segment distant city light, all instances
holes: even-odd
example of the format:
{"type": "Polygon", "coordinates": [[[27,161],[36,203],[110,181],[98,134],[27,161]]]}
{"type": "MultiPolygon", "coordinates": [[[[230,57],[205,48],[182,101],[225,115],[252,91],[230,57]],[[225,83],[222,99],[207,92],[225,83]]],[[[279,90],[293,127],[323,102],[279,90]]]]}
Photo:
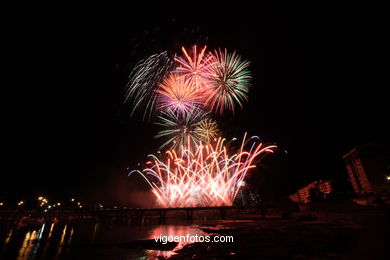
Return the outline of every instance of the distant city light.
{"type": "Polygon", "coordinates": [[[388,176],[386,177],[387,181],[390,181],[390,176],[388,176]]]}
{"type": "MultiPolygon", "coordinates": [[[[49,203],[48,199],[44,196],[37,196],[31,200],[24,200],[16,201],[16,206],[21,208],[26,206],[30,206],[30,203],[35,201],[36,202],[35,207],[40,208],[41,208],[42,211],[47,212],[51,210],[61,207],[67,208],[71,205],[68,206],[66,202],[62,201],[58,201],[56,202],[52,201],[49,203]]],[[[72,203],[73,207],[82,208],[86,205],[82,205],[82,203],[75,198],[71,198],[72,203]]],[[[100,209],[109,208],[110,206],[105,205],[101,203],[96,203],[95,206],[96,207],[100,209]]],[[[4,207],[6,206],[6,202],[2,201],[0,201],[0,207],[4,207]]],[[[112,207],[116,209],[121,207],[117,206],[118,205],[112,207]]],[[[88,206],[87,204],[87,208],[89,208],[88,206]]]]}

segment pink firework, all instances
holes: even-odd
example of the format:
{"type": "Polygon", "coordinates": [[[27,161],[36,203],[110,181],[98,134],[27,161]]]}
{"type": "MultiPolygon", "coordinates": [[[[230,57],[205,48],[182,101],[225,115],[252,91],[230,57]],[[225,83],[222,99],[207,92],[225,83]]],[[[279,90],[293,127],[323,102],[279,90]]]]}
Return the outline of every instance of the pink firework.
{"type": "Polygon", "coordinates": [[[162,82],[156,92],[160,94],[159,102],[158,106],[160,110],[168,109],[176,113],[176,112],[184,114],[188,113],[191,109],[200,107],[203,105],[203,101],[202,96],[199,91],[194,85],[189,82],[185,82],[184,78],[180,77],[176,74],[172,74],[162,82]]]}
{"type": "Polygon", "coordinates": [[[192,49],[192,56],[190,56],[184,47],[182,47],[183,57],[177,56],[176,55],[175,60],[179,64],[175,72],[181,73],[183,78],[188,82],[192,83],[196,88],[201,89],[205,88],[207,85],[207,79],[209,76],[209,68],[213,65],[214,59],[212,53],[206,53],[207,46],[204,46],[198,53],[196,44],[192,49]]]}
{"type": "Polygon", "coordinates": [[[183,146],[181,152],[177,153],[173,150],[167,151],[167,158],[162,160],[152,155],[152,160],[147,163],[148,167],[141,172],[136,171],[142,175],[149,184],[161,207],[199,207],[222,206],[231,206],[233,203],[249,170],[256,167],[255,162],[261,155],[272,152],[277,147],[273,145],[267,146],[261,143],[252,143],[249,150],[243,150],[248,143],[245,135],[240,148],[237,153],[231,153],[224,143],[224,139],[220,138],[215,142],[203,144],[201,143],[183,146]]]}

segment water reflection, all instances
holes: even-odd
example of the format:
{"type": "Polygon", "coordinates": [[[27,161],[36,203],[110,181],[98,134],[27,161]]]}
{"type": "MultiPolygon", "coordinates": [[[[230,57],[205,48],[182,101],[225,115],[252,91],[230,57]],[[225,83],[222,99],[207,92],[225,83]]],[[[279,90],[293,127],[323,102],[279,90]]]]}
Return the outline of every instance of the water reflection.
{"type": "Polygon", "coordinates": [[[67,228],[67,224],[66,224],[63,229],[62,232],[61,238],[59,243],[58,246],[56,254],[55,259],[59,259],[58,258],[61,254],[64,243],[64,241],[66,233],[67,228]]]}
{"type": "Polygon", "coordinates": [[[49,232],[46,239],[47,241],[44,246],[43,250],[42,251],[42,255],[45,256],[49,245],[50,245],[50,238],[51,238],[55,223],[51,223],[49,232]]]}
{"type": "MultiPolygon", "coordinates": [[[[181,236],[186,237],[187,235],[192,236],[198,235],[199,236],[203,236],[208,235],[202,231],[196,226],[184,226],[166,225],[162,225],[154,228],[151,232],[149,239],[154,239],[159,236],[172,236],[170,237],[181,236]]],[[[189,243],[183,239],[181,239],[173,250],[168,251],[156,250],[147,250],[146,253],[151,256],[162,257],[168,258],[176,254],[176,251],[182,249],[185,245],[189,243]]]]}
{"type": "Polygon", "coordinates": [[[11,229],[8,234],[5,240],[5,244],[6,246],[9,242],[13,232],[13,230],[11,229]]]}
{"type": "Polygon", "coordinates": [[[95,242],[95,239],[97,231],[99,228],[99,222],[96,222],[94,226],[94,229],[92,235],[92,242],[95,242]]]}
{"type": "MultiPolygon", "coordinates": [[[[169,251],[159,250],[151,250],[144,248],[132,245],[133,241],[154,240],[155,236],[182,236],[207,235],[195,225],[173,221],[177,223],[161,224],[158,219],[146,218],[142,221],[137,223],[127,218],[121,219],[104,219],[100,220],[92,219],[65,221],[67,222],[57,222],[47,221],[41,224],[32,226],[28,226],[21,228],[9,225],[8,228],[2,228],[5,232],[0,235],[0,259],[29,259],[34,260],[49,259],[133,259],[138,257],[146,259],[150,259],[158,257],[163,257],[167,258],[173,255],[178,250],[188,243],[185,241],[180,241],[175,248],[169,251]]],[[[157,248],[161,245],[157,244],[157,248]]]]}
{"type": "Polygon", "coordinates": [[[32,249],[33,248],[37,233],[36,231],[31,231],[33,232],[27,232],[24,239],[22,246],[20,248],[17,259],[20,260],[26,259],[30,256],[30,252],[32,249]]]}
{"type": "Polygon", "coordinates": [[[45,229],[46,224],[44,223],[43,222],[42,226],[38,232],[38,240],[37,238],[36,244],[33,249],[32,254],[34,256],[36,256],[38,250],[40,246],[43,234],[43,233],[45,229]]]}

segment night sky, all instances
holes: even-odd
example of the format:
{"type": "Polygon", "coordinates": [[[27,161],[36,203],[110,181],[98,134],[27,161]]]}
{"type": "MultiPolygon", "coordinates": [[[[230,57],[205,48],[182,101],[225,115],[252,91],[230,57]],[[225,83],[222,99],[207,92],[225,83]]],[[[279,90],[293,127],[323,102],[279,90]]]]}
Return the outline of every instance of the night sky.
{"type": "Polygon", "coordinates": [[[177,53],[181,45],[205,44],[210,48],[226,48],[236,51],[251,62],[253,77],[248,103],[232,117],[227,115],[220,119],[225,135],[240,137],[246,131],[280,147],[280,151],[264,160],[263,165],[251,174],[250,181],[254,187],[264,186],[264,197],[273,198],[291,193],[296,189],[319,178],[347,178],[341,157],[356,145],[389,141],[389,105],[385,89],[389,84],[380,80],[385,71],[381,64],[385,35],[381,28],[384,19],[367,9],[350,6],[269,7],[260,5],[243,10],[237,8],[225,9],[165,9],[109,10],[102,7],[99,11],[58,8],[49,12],[41,10],[15,12],[2,34],[4,74],[2,102],[3,125],[3,162],[0,198],[26,198],[44,193],[61,199],[76,195],[86,199],[112,201],[131,196],[132,191],[147,190],[146,184],[138,177],[127,177],[127,167],[134,167],[159,147],[153,136],[159,128],[150,123],[141,121],[141,117],[129,117],[129,105],[122,104],[127,76],[136,62],[152,54],[165,50],[177,53]]]}

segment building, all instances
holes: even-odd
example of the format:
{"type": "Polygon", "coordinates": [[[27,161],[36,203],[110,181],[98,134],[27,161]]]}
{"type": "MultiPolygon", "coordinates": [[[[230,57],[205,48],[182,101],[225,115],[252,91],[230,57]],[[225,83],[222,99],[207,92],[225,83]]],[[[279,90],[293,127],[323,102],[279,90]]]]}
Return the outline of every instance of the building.
{"type": "Polygon", "coordinates": [[[381,193],[390,191],[390,143],[386,144],[370,144],[363,146],[354,148],[342,157],[344,161],[349,176],[349,180],[356,194],[360,194],[381,193]]]}
{"type": "Polygon", "coordinates": [[[322,180],[318,180],[320,181],[315,181],[307,185],[300,189],[295,193],[289,196],[289,197],[293,202],[300,203],[306,203],[310,202],[310,194],[313,189],[319,193],[324,194],[325,196],[333,191],[332,182],[331,180],[326,181],[322,180]]]}

